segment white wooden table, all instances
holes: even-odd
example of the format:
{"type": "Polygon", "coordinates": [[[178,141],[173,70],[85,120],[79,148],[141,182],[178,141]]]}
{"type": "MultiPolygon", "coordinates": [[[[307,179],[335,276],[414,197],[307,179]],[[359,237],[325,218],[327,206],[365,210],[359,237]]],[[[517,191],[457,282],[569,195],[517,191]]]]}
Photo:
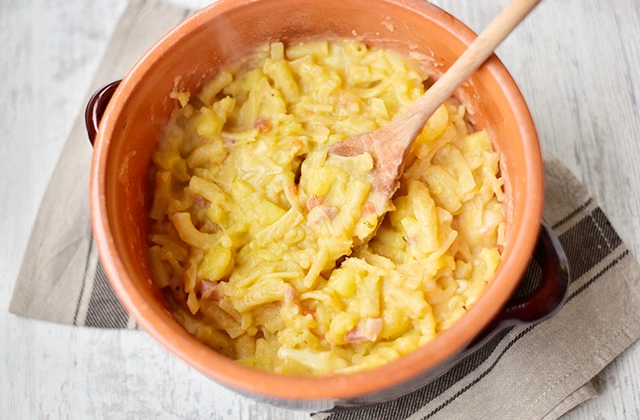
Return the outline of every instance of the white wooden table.
{"type": "MultiPolygon", "coordinates": [[[[7,313],[10,297],[35,216],[50,175],[77,113],[82,109],[86,91],[126,0],[74,0],[53,2],[45,0],[0,0],[0,237],[0,419],[199,418],[304,419],[307,415],[267,407],[242,398],[216,385],[170,355],[145,334],[138,331],[111,331],[65,326],[18,318],[7,313]]],[[[547,0],[498,52],[524,92],[536,122],[544,149],[559,156],[582,179],[637,258],[640,254],[640,3],[636,0],[619,0],[609,3],[596,0],[547,0]]],[[[640,345],[636,344],[608,367],[599,377],[600,396],[569,413],[565,419],[640,419],[640,345]]],[[[436,2],[478,31],[508,0],[441,0],[436,2]]],[[[203,6],[206,0],[172,0],[193,8],[203,6]]]]}

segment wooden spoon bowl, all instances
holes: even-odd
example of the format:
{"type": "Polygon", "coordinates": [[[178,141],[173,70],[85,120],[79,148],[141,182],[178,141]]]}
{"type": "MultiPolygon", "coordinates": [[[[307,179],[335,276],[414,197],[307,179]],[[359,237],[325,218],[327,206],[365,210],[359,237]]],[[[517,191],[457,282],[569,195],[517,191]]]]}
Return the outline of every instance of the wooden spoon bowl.
{"type": "MultiPolygon", "coordinates": [[[[399,180],[403,171],[405,161],[414,142],[431,116],[460,86],[473,73],[491,56],[496,48],[541,0],[514,0],[497,16],[441,78],[410,108],[391,123],[375,131],[354,136],[329,147],[329,153],[342,156],[355,156],[368,152],[374,161],[372,190],[377,196],[373,203],[389,202],[400,184],[399,180]]],[[[377,205],[376,210],[380,219],[388,209],[389,205],[377,205]]],[[[357,245],[361,246],[366,241],[358,241],[357,245]]]]}

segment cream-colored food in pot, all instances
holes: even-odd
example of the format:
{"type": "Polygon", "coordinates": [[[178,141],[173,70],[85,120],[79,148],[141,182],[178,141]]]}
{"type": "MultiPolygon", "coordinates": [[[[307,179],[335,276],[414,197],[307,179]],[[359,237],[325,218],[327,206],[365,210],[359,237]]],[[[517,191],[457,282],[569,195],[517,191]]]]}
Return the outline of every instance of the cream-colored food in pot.
{"type": "Polygon", "coordinates": [[[369,236],[378,225],[369,174],[374,164],[369,154],[348,158],[327,155],[326,147],[351,136],[379,128],[409,107],[423,93],[425,74],[416,63],[394,51],[370,49],[360,42],[347,40],[286,46],[279,42],[268,45],[248,61],[220,73],[196,94],[172,92],[179,104],[153,157],[152,174],[155,184],[149,254],[155,284],[168,293],[174,317],[194,336],[218,351],[249,366],[283,374],[318,375],[353,372],[387,363],[426,344],[467,312],[498,267],[504,232],[503,209],[503,183],[498,170],[498,157],[486,132],[474,132],[464,119],[466,109],[450,100],[433,115],[412,149],[399,190],[386,217],[369,244],[351,253],[353,242],[369,236]]]}

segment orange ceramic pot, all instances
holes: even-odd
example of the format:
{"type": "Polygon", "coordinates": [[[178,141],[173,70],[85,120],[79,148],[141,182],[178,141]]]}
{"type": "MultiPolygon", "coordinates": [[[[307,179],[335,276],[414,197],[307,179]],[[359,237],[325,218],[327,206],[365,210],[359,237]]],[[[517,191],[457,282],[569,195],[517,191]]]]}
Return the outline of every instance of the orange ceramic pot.
{"type": "Polygon", "coordinates": [[[214,351],[187,333],[161,304],[153,287],[147,255],[148,214],[151,193],[148,183],[151,154],[175,105],[168,95],[177,86],[193,92],[223,67],[248,55],[265,42],[280,40],[290,43],[317,38],[357,37],[370,46],[390,48],[406,53],[417,51],[432,58],[432,72],[437,75],[448,68],[476,36],[469,28],[444,11],[423,0],[221,0],[190,17],[171,31],[143,56],[116,89],[114,84],[98,92],[88,107],[88,122],[95,139],[90,185],[91,212],[94,234],[103,266],[114,290],[125,307],[143,328],[170,351],[204,374],[225,386],[262,400],[294,408],[319,409],[379,402],[405,394],[430,381],[479,344],[492,332],[506,325],[538,321],[551,315],[563,303],[567,285],[567,271],[561,248],[548,228],[543,229],[539,243],[545,274],[540,288],[530,296],[505,309],[506,304],[527,268],[539,236],[543,199],[543,180],[541,155],[534,125],[520,91],[501,62],[494,55],[455,93],[472,114],[476,127],[488,131],[501,158],[501,171],[505,178],[507,235],[502,260],[495,276],[475,305],[455,324],[426,346],[385,366],[352,375],[317,378],[288,377],[256,370],[237,363],[214,351]]]}

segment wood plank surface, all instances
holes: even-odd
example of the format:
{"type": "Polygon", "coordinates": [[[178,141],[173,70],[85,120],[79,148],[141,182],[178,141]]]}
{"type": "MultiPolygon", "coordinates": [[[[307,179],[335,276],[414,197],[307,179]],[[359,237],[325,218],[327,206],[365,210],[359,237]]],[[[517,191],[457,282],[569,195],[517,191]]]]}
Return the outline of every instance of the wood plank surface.
{"type": "MultiPolygon", "coordinates": [[[[210,381],[170,355],[146,334],[136,331],[109,331],[58,325],[19,318],[7,313],[13,286],[42,195],[76,115],[83,108],[86,91],[116,23],[125,6],[126,0],[0,0],[0,155],[3,163],[0,167],[0,259],[0,419],[121,419],[139,418],[178,419],[305,419],[307,415],[268,407],[238,396],[210,381]]],[[[537,126],[544,151],[560,157],[584,183],[636,257],[640,256],[640,136],[640,1],[622,0],[606,3],[595,0],[547,0],[497,51],[524,93],[537,126]]],[[[567,414],[564,419],[640,419],[640,345],[636,344],[605,369],[598,380],[601,395],[567,414]]],[[[437,0],[440,5],[478,31],[508,2],[504,0],[437,0]]],[[[200,0],[173,0],[188,7],[197,9],[208,2],[200,0]]]]}

